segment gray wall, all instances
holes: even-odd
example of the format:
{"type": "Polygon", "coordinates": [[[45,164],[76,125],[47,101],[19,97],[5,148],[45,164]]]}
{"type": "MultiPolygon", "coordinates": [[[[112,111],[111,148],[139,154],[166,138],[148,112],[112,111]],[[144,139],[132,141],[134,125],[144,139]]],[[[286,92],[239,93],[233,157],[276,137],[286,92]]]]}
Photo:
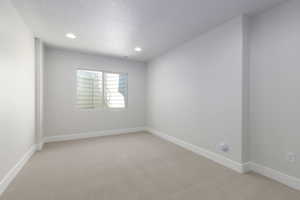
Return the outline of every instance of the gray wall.
{"type": "Polygon", "coordinates": [[[0,5],[0,61],[0,122],[0,182],[4,176],[29,149],[34,144],[35,128],[34,122],[35,118],[35,76],[34,53],[34,41],[33,36],[27,28],[11,4],[9,0],[1,0],[0,5]]]}
{"type": "Polygon", "coordinates": [[[300,1],[294,0],[280,5],[252,18],[250,29],[250,119],[251,157],[253,161],[266,166],[300,178],[300,132],[300,63],[300,1]],[[286,161],[286,156],[287,152],[293,152],[297,154],[298,158],[297,162],[293,164],[286,161]]]}
{"type": "Polygon", "coordinates": [[[102,56],[86,54],[68,50],[46,47],[45,52],[45,68],[44,87],[45,99],[44,104],[45,108],[44,125],[45,136],[49,136],[73,134],[98,131],[115,129],[132,128],[145,126],[145,113],[146,65],[142,63],[102,56]],[[81,110],[76,107],[76,69],[83,68],[98,70],[103,70],[128,73],[128,108],[121,110],[100,109],[90,110],[81,110]]]}
{"type": "Polygon", "coordinates": [[[147,117],[148,126],[164,133],[215,152],[219,153],[216,149],[216,145],[222,142],[229,144],[231,149],[229,153],[223,153],[223,155],[235,161],[242,162],[242,116],[243,96],[242,92],[243,82],[243,19],[238,17],[214,29],[183,45],[150,63],[148,69],[148,119],[147,117]]]}

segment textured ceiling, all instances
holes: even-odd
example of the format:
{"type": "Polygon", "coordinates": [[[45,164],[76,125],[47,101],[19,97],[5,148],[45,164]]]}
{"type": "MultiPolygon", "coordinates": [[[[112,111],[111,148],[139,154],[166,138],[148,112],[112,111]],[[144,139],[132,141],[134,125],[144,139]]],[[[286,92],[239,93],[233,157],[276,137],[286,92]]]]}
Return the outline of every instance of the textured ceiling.
{"type": "Polygon", "coordinates": [[[35,35],[51,45],[114,56],[127,56],[131,59],[143,61],[147,61],[188,40],[216,25],[221,23],[235,16],[252,13],[270,6],[283,0],[11,0],[35,35]],[[77,35],[77,39],[71,40],[65,37],[67,32],[72,32],[77,35]],[[142,52],[138,53],[133,50],[135,46],[139,46],[143,48],[142,52]]]}

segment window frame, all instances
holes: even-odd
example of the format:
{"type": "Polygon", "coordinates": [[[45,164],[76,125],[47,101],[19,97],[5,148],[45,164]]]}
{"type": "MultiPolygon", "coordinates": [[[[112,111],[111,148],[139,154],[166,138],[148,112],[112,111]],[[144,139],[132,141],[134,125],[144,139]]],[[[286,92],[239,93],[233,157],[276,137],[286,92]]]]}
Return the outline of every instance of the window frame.
{"type": "Polygon", "coordinates": [[[123,111],[128,109],[128,102],[129,90],[128,86],[129,84],[128,73],[126,72],[119,72],[106,70],[91,68],[76,68],[75,72],[76,82],[75,86],[76,84],[75,91],[76,89],[75,96],[75,106],[77,110],[84,111],[94,111],[102,110],[119,111],[123,111]],[[77,88],[77,83],[78,79],[77,77],[77,73],[79,70],[86,71],[102,72],[102,81],[103,95],[102,93],[103,99],[103,107],[87,108],[79,108],[77,105],[77,97],[78,93],[77,88]],[[125,101],[125,106],[122,108],[111,108],[107,106],[105,101],[104,82],[104,75],[105,73],[122,74],[127,76],[126,86],[127,90],[127,94],[124,99],[125,101]]]}

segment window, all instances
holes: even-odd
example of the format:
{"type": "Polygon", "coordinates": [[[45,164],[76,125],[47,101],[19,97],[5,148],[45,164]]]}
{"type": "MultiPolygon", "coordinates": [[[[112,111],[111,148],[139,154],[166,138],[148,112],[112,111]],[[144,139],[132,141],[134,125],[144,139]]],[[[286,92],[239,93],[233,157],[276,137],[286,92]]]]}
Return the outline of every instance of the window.
{"type": "Polygon", "coordinates": [[[118,73],[99,71],[77,70],[77,106],[82,109],[106,108],[125,108],[127,104],[127,83],[128,81],[127,74],[123,73],[118,73]]]}

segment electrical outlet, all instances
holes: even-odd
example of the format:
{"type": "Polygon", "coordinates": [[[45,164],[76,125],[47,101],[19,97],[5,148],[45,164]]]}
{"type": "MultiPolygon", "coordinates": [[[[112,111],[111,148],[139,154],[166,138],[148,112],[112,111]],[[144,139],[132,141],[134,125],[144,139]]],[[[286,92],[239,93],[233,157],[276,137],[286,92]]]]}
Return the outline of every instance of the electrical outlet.
{"type": "Polygon", "coordinates": [[[229,145],[223,142],[219,143],[217,146],[217,150],[223,152],[228,152],[230,150],[229,145]]]}
{"type": "Polygon", "coordinates": [[[288,152],[287,154],[287,158],[286,156],[288,162],[295,163],[296,161],[296,154],[292,152],[288,152]]]}

